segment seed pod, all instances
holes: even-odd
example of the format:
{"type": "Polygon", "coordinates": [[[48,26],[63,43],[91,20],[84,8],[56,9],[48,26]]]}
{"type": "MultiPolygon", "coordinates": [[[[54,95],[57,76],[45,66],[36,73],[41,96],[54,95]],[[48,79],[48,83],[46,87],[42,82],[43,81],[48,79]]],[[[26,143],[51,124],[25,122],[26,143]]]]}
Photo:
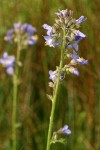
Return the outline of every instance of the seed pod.
{"type": "Polygon", "coordinates": [[[69,21],[69,18],[65,18],[65,25],[67,25],[69,21]]]}
{"type": "Polygon", "coordinates": [[[72,17],[73,15],[73,11],[69,10],[69,16],[72,17]]]}
{"type": "Polygon", "coordinates": [[[68,28],[69,27],[73,24],[73,20],[71,18],[67,24],[68,28]]]}
{"type": "Polygon", "coordinates": [[[62,22],[58,19],[55,19],[56,24],[60,25],[61,23],[62,22]]]}
{"type": "Polygon", "coordinates": [[[53,27],[54,27],[56,31],[59,29],[59,25],[55,23],[53,27]]]}
{"type": "Polygon", "coordinates": [[[67,16],[68,11],[67,8],[64,12],[64,15],[63,15],[65,19],[67,16]]]}
{"type": "Polygon", "coordinates": [[[71,40],[72,42],[75,38],[75,34],[73,33],[70,34],[71,40]]]}
{"type": "Polygon", "coordinates": [[[54,86],[53,82],[49,82],[49,87],[54,87],[54,86]]]}
{"type": "Polygon", "coordinates": [[[70,42],[72,42],[71,34],[70,33],[67,37],[67,40],[70,42]]]}
{"type": "Polygon", "coordinates": [[[52,32],[54,35],[57,31],[57,29],[54,25],[52,28],[52,32]]]}

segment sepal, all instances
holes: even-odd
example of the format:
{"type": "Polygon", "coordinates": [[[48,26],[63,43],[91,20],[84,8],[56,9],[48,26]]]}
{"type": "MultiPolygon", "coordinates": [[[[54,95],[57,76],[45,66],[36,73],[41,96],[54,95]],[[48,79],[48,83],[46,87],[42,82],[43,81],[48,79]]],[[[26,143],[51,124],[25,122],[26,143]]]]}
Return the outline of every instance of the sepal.
{"type": "Polygon", "coordinates": [[[52,95],[46,94],[48,99],[52,101],[53,101],[53,99],[52,95]]]}

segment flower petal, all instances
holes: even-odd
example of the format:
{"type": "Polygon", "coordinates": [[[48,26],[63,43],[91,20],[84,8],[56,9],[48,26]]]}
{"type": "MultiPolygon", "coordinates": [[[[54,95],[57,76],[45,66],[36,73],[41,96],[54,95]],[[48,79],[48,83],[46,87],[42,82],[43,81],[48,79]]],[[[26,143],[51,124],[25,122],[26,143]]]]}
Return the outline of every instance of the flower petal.
{"type": "Polygon", "coordinates": [[[76,20],[77,25],[78,24],[86,20],[87,19],[83,16],[80,17],[80,18],[76,20]]]}

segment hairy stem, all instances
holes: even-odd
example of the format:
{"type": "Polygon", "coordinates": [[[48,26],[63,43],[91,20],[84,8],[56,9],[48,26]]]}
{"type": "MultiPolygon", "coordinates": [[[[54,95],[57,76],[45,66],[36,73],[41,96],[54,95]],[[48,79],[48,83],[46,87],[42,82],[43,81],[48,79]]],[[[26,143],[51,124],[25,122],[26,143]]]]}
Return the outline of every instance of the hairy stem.
{"type": "Polygon", "coordinates": [[[15,74],[13,76],[13,105],[12,120],[12,150],[16,150],[17,148],[17,137],[16,133],[17,125],[17,119],[16,121],[17,115],[17,101],[18,87],[18,80],[19,68],[18,64],[20,57],[20,53],[21,47],[20,49],[21,45],[20,47],[20,42],[18,43],[17,52],[16,61],[15,74]]]}
{"type": "MultiPolygon", "coordinates": [[[[57,97],[60,85],[60,76],[58,76],[58,77],[55,89],[52,102],[52,107],[50,119],[49,127],[48,131],[47,146],[46,150],[50,150],[50,146],[53,129],[54,123],[55,112],[57,101],[57,97]]],[[[65,44],[65,28],[63,28],[63,36],[61,50],[61,55],[59,69],[61,71],[63,67],[64,58],[65,44]]]]}

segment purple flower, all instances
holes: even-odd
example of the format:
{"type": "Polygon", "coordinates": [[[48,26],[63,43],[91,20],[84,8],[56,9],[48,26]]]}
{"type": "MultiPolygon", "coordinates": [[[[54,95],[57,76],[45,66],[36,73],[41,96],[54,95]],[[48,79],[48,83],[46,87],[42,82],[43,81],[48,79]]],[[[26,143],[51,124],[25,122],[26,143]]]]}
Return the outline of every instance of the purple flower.
{"type": "Polygon", "coordinates": [[[13,34],[14,30],[12,29],[8,30],[8,31],[6,35],[5,40],[9,42],[10,43],[12,43],[13,34]]]}
{"type": "Polygon", "coordinates": [[[36,30],[31,24],[27,24],[27,23],[23,25],[22,24],[21,29],[22,34],[23,32],[27,32],[29,36],[32,36],[36,31],[36,30]]]}
{"type": "Polygon", "coordinates": [[[12,66],[10,66],[6,68],[6,70],[7,74],[12,75],[14,72],[14,70],[12,66]]]}
{"type": "Polygon", "coordinates": [[[70,65],[77,65],[76,64],[76,63],[74,59],[69,63],[71,64],[68,66],[66,66],[66,72],[69,72],[75,75],[79,76],[79,71],[74,67],[70,65]]]}
{"type": "Polygon", "coordinates": [[[74,51],[72,52],[74,53],[69,56],[72,58],[71,64],[73,64],[73,65],[77,63],[81,65],[83,65],[88,64],[88,60],[83,59],[85,58],[80,58],[76,52],[74,51]]]}
{"type": "Polygon", "coordinates": [[[80,17],[80,18],[76,20],[76,24],[80,24],[82,22],[86,20],[87,19],[83,16],[80,17]]]}
{"type": "Polygon", "coordinates": [[[74,69],[73,72],[74,75],[79,76],[79,71],[76,69],[74,69]]]}
{"type": "Polygon", "coordinates": [[[43,36],[46,41],[46,45],[49,45],[50,47],[54,47],[60,44],[60,41],[55,42],[53,36],[52,31],[52,27],[46,24],[45,23],[42,27],[47,30],[47,36],[43,36]]]}
{"type": "Polygon", "coordinates": [[[79,58],[78,54],[74,51],[72,52],[74,53],[69,56],[73,59],[78,59],[79,58]]]}
{"type": "Polygon", "coordinates": [[[61,11],[55,13],[58,17],[61,13],[63,16],[66,10],[61,10],[61,11]]]}
{"type": "Polygon", "coordinates": [[[48,78],[54,82],[56,81],[57,77],[57,73],[54,73],[51,69],[49,72],[50,77],[48,78]]]}
{"type": "Polygon", "coordinates": [[[27,31],[28,24],[26,22],[25,24],[21,26],[21,31],[23,34],[23,32],[27,31]]]}
{"type": "Polygon", "coordinates": [[[54,47],[60,44],[59,40],[58,42],[53,42],[53,40],[52,36],[44,36],[44,38],[46,41],[46,45],[49,45],[50,47],[54,47]]]}
{"type": "Polygon", "coordinates": [[[46,24],[45,23],[42,27],[47,30],[47,35],[50,35],[48,36],[52,35],[52,27],[46,24]]]}
{"type": "Polygon", "coordinates": [[[23,24],[20,22],[16,23],[13,24],[14,28],[14,29],[9,30],[6,35],[5,40],[11,43],[13,42],[11,41],[18,42],[19,40],[19,36],[20,38],[20,40],[23,47],[28,45],[32,45],[36,43],[38,38],[38,36],[33,34],[37,31],[36,30],[31,24],[26,24],[28,23],[23,24]]]}
{"type": "Polygon", "coordinates": [[[27,33],[28,31],[29,36],[32,36],[36,31],[35,27],[34,29],[33,27],[30,23],[27,28],[27,33]]]}
{"type": "Polygon", "coordinates": [[[82,39],[86,37],[87,36],[78,30],[75,37],[75,41],[78,42],[82,39]]]}
{"type": "Polygon", "coordinates": [[[2,55],[4,56],[0,59],[0,63],[6,68],[6,72],[10,75],[12,75],[14,73],[14,69],[12,68],[14,68],[15,58],[14,56],[8,56],[8,53],[6,52],[2,55]]]}
{"type": "Polygon", "coordinates": [[[28,41],[29,46],[30,45],[33,45],[37,42],[38,36],[37,35],[35,36],[31,36],[28,41]]]}
{"type": "Polygon", "coordinates": [[[79,58],[75,60],[81,65],[85,65],[88,64],[88,60],[86,60],[83,58],[79,58]]]}
{"type": "Polygon", "coordinates": [[[13,25],[15,29],[17,29],[21,27],[21,22],[17,22],[19,23],[14,23],[13,25]]]}
{"type": "Polygon", "coordinates": [[[21,34],[22,32],[24,37],[25,36],[24,39],[25,37],[25,43],[29,45],[33,45],[37,42],[38,36],[33,34],[37,31],[36,30],[31,24],[27,24],[27,23],[21,26],[21,34]],[[24,35],[24,34],[25,34],[26,35],[24,35]]]}
{"type": "MultiPolygon", "coordinates": [[[[56,82],[58,76],[58,72],[50,70],[49,73],[50,77],[48,78],[54,82],[56,82]]],[[[61,82],[64,78],[64,72],[61,72],[60,79],[61,82]]]]}
{"type": "Polygon", "coordinates": [[[58,129],[58,133],[62,133],[67,135],[71,134],[71,130],[68,129],[68,125],[65,125],[64,127],[59,130],[58,129]]]}
{"type": "Polygon", "coordinates": [[[71,43],[73,44],[69,44],[67,45],[68,49],[72,49],[73,47],[77,52],[78,50],[78,44],[80,41],[81,40],[87,36],[78,30],[75,36],[75,38],[73,42],[71,43]]]}

